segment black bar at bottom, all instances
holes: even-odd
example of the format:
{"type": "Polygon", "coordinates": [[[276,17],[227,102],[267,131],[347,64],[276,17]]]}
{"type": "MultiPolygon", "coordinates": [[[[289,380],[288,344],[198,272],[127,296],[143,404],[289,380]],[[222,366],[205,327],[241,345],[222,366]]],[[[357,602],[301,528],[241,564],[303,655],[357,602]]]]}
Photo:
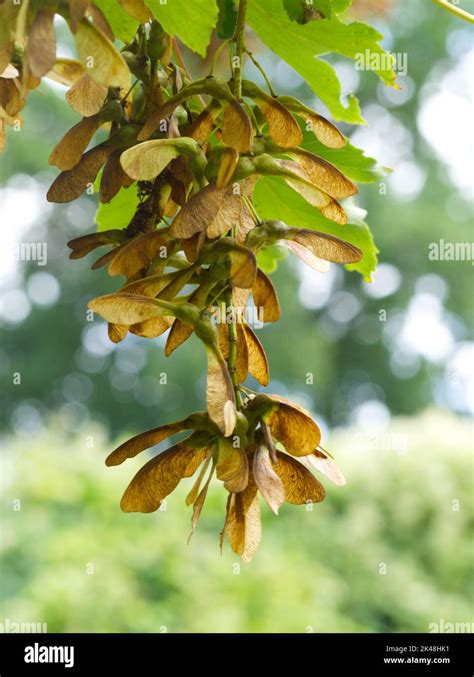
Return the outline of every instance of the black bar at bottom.
{"type": "Polygon", "coordinates": [[[16,677],[20,675],[75,675],[123,673],[159,672],[177,670],[228,670],[254,673],[260,665],[268,670],[274,664],[285,670],[320,672],[324,667],[336,675],[345,670],[364,675],[451,675],[458,677],[473,676],[472,636],[466,634],[233,634],[4,634],[0,638],[0,677],[16,677]]]}

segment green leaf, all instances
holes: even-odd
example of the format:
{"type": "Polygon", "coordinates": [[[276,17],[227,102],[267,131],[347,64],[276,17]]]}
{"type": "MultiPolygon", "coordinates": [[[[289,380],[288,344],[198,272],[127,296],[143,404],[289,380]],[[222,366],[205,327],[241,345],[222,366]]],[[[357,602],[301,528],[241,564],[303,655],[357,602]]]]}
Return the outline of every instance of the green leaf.
{"type": "Polygon", "coordinates": [[[158,0],[146,0],[147,5],[167,33],[173,36],[177,35],[185,45],[205,58],[213,29],[216,27],[218,16],[218,8],[216,0],[169,0],[165,5],[158,0]]]}
{"type": "Polygon", "coordinates": [[[224,40],[232,37],[234,33],[236,25],[237,15],[234,4],[234,0],[217,0],[219,9],[217,28],[218,37],[224,40]]]}
{"type": "Polygon", "coordinates": [[[257,259],[258,267],[269,275],[276,271],[278,266],[278,262],[286,258],[289,252],[281,247],[276,245],[272,246],[266,247],[258,252],[257,259]]]}
{"type": "Polygon", "coordinates": [[[304,12],[303,3],[301,0],[283,0],[283,4],[286,11],[289,17],[293,21],[302,21],[304,16],[304,12]]]}
{"type": "MultiPolygon", "coordinates": [[[[336,14],[340,14],[344,12],[351,4],[352,0],[331,0],[332,11],[336,14]]],[[[317,5],[326,0],[316,0],[317,5]]]]}
{"type": "Polygon", "coordinates": [[[379,181],[391,173],[391,169],[381,165],[374,159],[365,155],[363,150],[354,146],[348,142],[347,145],[340,149],[331,149],[320,143],[311,132],[305,132],[302,147],[307,150],[335,165],[347,177],[358,183],[371,183],[379,181]]]}
{"type": "Polygon", "coordinates": [[[98,226],[97,231],[99,232],[116,229],[122,229],[128,226],[135,213],[139,203],[136,184],[126,188],[122,188],[109,204],[100,204],[95,216],[95,220],[98,226]]]}
{"type": "Polygon", "coordinates": [[[326,105],[335,119],[358,124],[363,123],[358,102],[353,95],[349,96],[346,107],[341,100],[341,85],[334,69],[329,63],[315,57],[333,52],[354,59],[368,50],[370,54],[382,56],[380,68],[375,71],[387,85],[396,86],[396,76],[392,68],[386,68],[384,63],[389,57],[378,43],[384,37],[369,25],[360,22],[344,23],[334,14],[330,19],[316,20],[303,25],[290,20],[281,0],[249,0],[248,22],[264,43],[302,76],[326,105]]]}
{"type": "MultiPolygon", "coordinates": [[[[333,14],[339,14],[345,11],[351,3],[351,0],[312,0],[311,6],[320,12],[324,18],[331,18],[333,14]]],[[[304,0],[284,0],[284,6],[290,18],[295,21],[303,22],[304,18],[304,0]]]]}
{"type": "Polygon", "coordinates": [[[94,0],[94,4],[102,11],[108,21],[113,32],[117,38],[127,44],[132,41],[139,25],[139,22],[127,13],[116,0],[94,0]]]}
{"type": "Polygon", "coordinates": [[[332,18],[333,12],[333,4],[331,0],[313,0],[313,7],[317,10],[322,14],[324,18],[332,18]]]}
{"type": "Polygon", "coordinates": [[[345,225],[339,225],[327,219],[280,179],[275,177],[260,178],[255,188],[253,200],[255,208],[262,220],[281,220],[288,225],[320,231],[337,237],[356,246],[364,252],[364,258],[358,263],[346,266],[347,269],[359,272],[366,281],[370,281],[371,275],[376,269],[378,251],[368,225],[355,215],[348,214],[350,222],[345,225]]]}

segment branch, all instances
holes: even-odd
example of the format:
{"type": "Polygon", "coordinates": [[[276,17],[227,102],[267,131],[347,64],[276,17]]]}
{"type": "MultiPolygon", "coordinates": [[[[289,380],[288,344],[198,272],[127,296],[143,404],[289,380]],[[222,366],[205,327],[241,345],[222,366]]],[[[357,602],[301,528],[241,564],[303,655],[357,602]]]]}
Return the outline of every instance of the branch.
{"type": "Polygon", "coordinates": [[[433,0],[433,2],[443,8],[457,16],[469,22],[470,23],[474,23],[474,15],[461,8],[457,6],[452,4],[449,0],[433,0]]]}
{"type": "Polygon", "coordinates": [[[234,39],[236,46],[236,56],[238,60],[238,64],[234,70],[234,80],[233,87],[235,96],[239,101],[242,97],[242,87],[243,65],[245,46],[245,28],[247,5],[247,0],[240,0],[237,22],[235,32],[234,39]]]}
{"type": "Polygon", "coordinates": [[[232,319],[235,320],[233,316],[233,303],[232,288],[226,292],[225,297],[226,316],[225,320],[227,323],[229,335],[229,353],[227,361],[229,371],[234,388],[236,397],[237,407],[240,408],[240,398],[239,385],[237,377],[237,360],[238,342],[237,325],[235,321],[229,322],[227,321],[229,307],[232,313],[232,319]]]}

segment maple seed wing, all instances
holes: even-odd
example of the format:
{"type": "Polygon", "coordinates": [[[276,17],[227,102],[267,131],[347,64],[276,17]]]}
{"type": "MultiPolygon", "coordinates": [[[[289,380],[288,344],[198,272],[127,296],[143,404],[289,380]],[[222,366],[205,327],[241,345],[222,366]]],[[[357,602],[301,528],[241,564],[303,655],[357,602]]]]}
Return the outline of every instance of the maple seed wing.
{"type": "Polygon", "coordinates": [[[234,448],[231,440],[226,438],[220,438],[218,444],[218,459],[216,467],[216,475],[218,479],[224,482],[224,487],[231,493],[241,492],[247,487],[249,475],[249,469],[247,456],[244,450],[240,447],[234,448]]]}
{"type": "Polygon", "coordinates": [[[207,395],[207,405],[210,418],[216,423],[225,436],[231,435],[235,427],[236,418],[235,409],[235,397],[234,390],[227,366],[221,355],[217,354],[214,349],[205,345],[208,358],[207,395]]]}
{"type": "Polygon", "coordinates": [[[178,157],[179,153],[176,147],[167,143],[166,140],[145,141],[125,151],[121,156],[121,165],[125,172],[132,178],[136,180],[152,180],[164,170],[172,160],[178,157]]]}
{"type": "Polygon", "coordinates": [[[175,219],[171,227],[170,232],[173,237],[187,239],[192,237],[196,234],[207,230],[207,235],[211,238],[219,237],[233,226],[238,224],[242,207],[242,202],[240,196],[234,196],[224,189],[219,189],[215,186],[208,185],[192,197],[181,210],[175,219]]]}
{"type": "Polygon", "coordinates": [[[133,458],[144,450],[154,446],[171,436],[186,429],[187,422],[184,420],[155,428],[137,435],[122,444],[117,448],[106,458],[106,466],[115,466],[123,463],[126,459],[133,458]]]}
{"type": "Polygon", "coordinates": [[[197,449],[188,442],[189,438],[183,442],[160,454],[147,463],[135,476],[127,488],[121,500],[121,507],[124,512],[140,512],[147,513],[156,511],[160,506],[162,501],[175,489],[181,479],[192,476],[209,452],[206,448],[197,449]]]}
{"type": "Polygon", "coordinates": [[[78,22],[77,30],[74,36],[80,60],[85,66],[89,75],[100,84],[106,87],[119,87],[123,96],[131,87],[131,73],[124,59],[106,35],[95,25],[86,20],[78,22]]]}
{"type": "Polygon", "coordinates": [[[228,540],[232,549],[236,554],[240,555],[245,562],[249,562],[257,550],[261,540],[261,531],[260,508],[257,493],[258,489],[251,474],[250,473],[248,485],[245,490],[239,493],[233,493],[229,496],[227,507],[226,522],[224,528],[224,533],[228,540]]]}
{"type": "Polygon", "coordinates": [[[100,120],[96,117],[86,117],[70,129],[58,143],[50,154],[49,160],[49,164],[56,166],[62,171],[71,169],[80,162],[83,153],[100,125],[100,120]]]}
{"type": "Polygon", "coordinates": [[[270,376],[268,362],[264,348],[253,330],[248,325],[244,325],[243,328],[248,351],[248,362],[249,370],[252,375],[261,385],[266,386],[269,384],[270,376]]]}
{"type": "Polygon", "coordinates": [[[72,109],[85,117],[89,117],[98,113],[102,108],[107,97],[108,91],[107,87],[99,83],[87,74],[85,72],[81,77],[76,80],[66,94],[66,98],[72,109]]]}
{"type": "Polygon", "coordinates": [[[314,449],[319,445],[321,437],[320,429],[313,420],[310,414],[304,409],[298,405],[291,403],[279,396],[273,395],[269,397],[278,404],[264,419],[270,426],[274,437],[283,444],[287,452],[295,456],[304,456],[313,453],[314,449]]]}
{"type": "Polygon", "coordinates": [[[277,461],[274,466],[276,472],[280,478],[285,490],[285,499],[288,503],[297,504],[315,503],[320,502],[325,499],[326,493],[324,487],[311,473],[304,465],[292,457],[277,451],[277,461]]]}
{"type": "Polygon", "coordinates": [[[300,229],[296,229],[290,233],[291,237],[290,239],[302,246],[319,258],[328,261],[347,264],[351,263],[355,263],[361,260],[363,254],[357,247],[338,238],[328,234],[310,230],[300,229]]]}
{"type": "Polygon", "coordinates": [[[108,159],[112,149],[103,144],[101,144],[85,153],[77,164],[72,169],[62,172],[55,180],[51,186],[47,194],[47,199],[49,202],[62,203],[69,202],[78,198],[87,187],[93,184],[98,172],[108,159]]]}
{"type": "Polygon", "coordinates": [[[252,288],[252,292],[254,303],[261,316],[261,320],[266,323],[279,321],[280,315],[280,306],[277,294],[274,286],[271,280],[262,270],[258,269],[255,281],[252,288]]]}
{"type": "Polygon", "coordinates": [[[229,147],[224,150],[221,159],[218,175],[216,182],[216,187],[218,190],[226,187],[230,183],[240,157],[238,151],[233,148],[229,147]]]}
{"type": "Polygon", "coordinates": [[[342,148],[346,145],[347,141],[338,129],[330,122],[325,118],[305,105],[294,97],[286,96],[279,96],[277,100],[289,110],[295,113],[306,121],[308,131],[312,131],[318,140],[329,148],[338,149],[342,148]]]}
{"type": "Polygon", "coordinates": [[[44,9],[39,11],[34,19],[29,32],[27,55],[31,71],[33,75],[39,78],[47,74],[54,66],[56,59],[56,42],[53,21],[54,23],[54,12],[48,9],[44,9]]]}
{"type": "Polygon", "coordinates": [[[352,196],[358,192],[357,186],[333,165],[322,158],[302,149],[293,149],[287,154],[304,169],[310,178],[313,184],[332,197],[336,199],[340,199],[352,196]]]}
{"type": "Polygon", "coordinates": [[[285,490],[282,481],[274,469],[270,460],[268,450],[259,444],[254,455],[253,466],[253,472],[255,481],[260,492],[267,503],[274,513],[278,514],[279,508],[285,499],[285,490]]]}
{"type": "Polygon", "coordinates": [[[346,480],[343,474],[339,469],[333,459],[317,449],[314,453],[304,458],[308,460],[314,468],[326,476],[333,483],[338,486],[342,486],[346,484],[346,480]]]}
{"type": "Polygon", "coordinates": [[[169,315],[169,311],[160,307],[156,301],[147,297],[124,293],[116,293],[98,297],[89,302],[88,307],[95,312],[99,313],[105,320],[112,323],[130,326],[159,316],[169,315]]]}
{"type": "Polygon", "coordinates": [[[253,128],[249,117],[241,105],[235,100],[226,105],[223,116],[222,129],[222,136],[225,144],[233,148],[239,152],[244,153],[249,151],[251,147],[253,138],[253,128]]]}
{"type": "Polygon", "coordinates": [[[46,77],[66,86],[70,87],[85,74],[85,69],[80,61],[72,59],[58,58],[51,69],[46,75],[46,77]]]}
{"type": "MultiPolygon", "coordinates": [[[[208,477],[204,486],[193,502],[193,513],[191,522],[192,528],[191,532],[188,538],[188,546],[196,528],[206,499],[209,486],[211,480],[214,472],[214,467],[212,467],[208,477]]],[[[208,464],[211,460],[209,456],[203,467],[202,478],[206,470],[207,470],[208,464]]],[[[201,479],[201,477],[197,480],[201,479]]]]}

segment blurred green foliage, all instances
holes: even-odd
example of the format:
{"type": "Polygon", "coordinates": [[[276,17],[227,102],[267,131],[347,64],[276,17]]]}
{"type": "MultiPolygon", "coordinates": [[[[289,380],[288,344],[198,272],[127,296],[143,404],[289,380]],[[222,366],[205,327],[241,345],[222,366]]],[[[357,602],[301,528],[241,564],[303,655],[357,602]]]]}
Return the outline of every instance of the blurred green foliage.
{"type": "Polygon", "coordinates": [[[16,622],[47,622],[49,632],[233,632],[427,632],[430,622],[471,622],[472,500],[469,470],[472,430],[467,422],[433,410],[418,419],[398,419],[385,434],[388,440],[407,440],[406,448],[377,450],[354,429],[334,434],[330,445],[349,482],[340,489],[326,483],[328,498],[312,508],[285,505],[277,518],[263,505],[263,542],[251,565],[243,565],[227,546],[222,557],[218,553],[218,535],[224,520],[225,491],[214,481],[197,530],[188,548],[185,542],[190,529],[190,509],[184,507],[184,498],[192,480],[185,480],[167,502],[167,510],[148,515],[123,515],[117,506],[122,492],[143,457],[110,470],[102,462],[110,448],[100,427],[88,431],[95,446],[83,435],[65,439],[53,421],[48,433],[34,439],[13,441],[4,460],[5,487],[2,516],[2,617],[16,622]],[[21,510],[13,509],[19,499],[21,510]]]}

